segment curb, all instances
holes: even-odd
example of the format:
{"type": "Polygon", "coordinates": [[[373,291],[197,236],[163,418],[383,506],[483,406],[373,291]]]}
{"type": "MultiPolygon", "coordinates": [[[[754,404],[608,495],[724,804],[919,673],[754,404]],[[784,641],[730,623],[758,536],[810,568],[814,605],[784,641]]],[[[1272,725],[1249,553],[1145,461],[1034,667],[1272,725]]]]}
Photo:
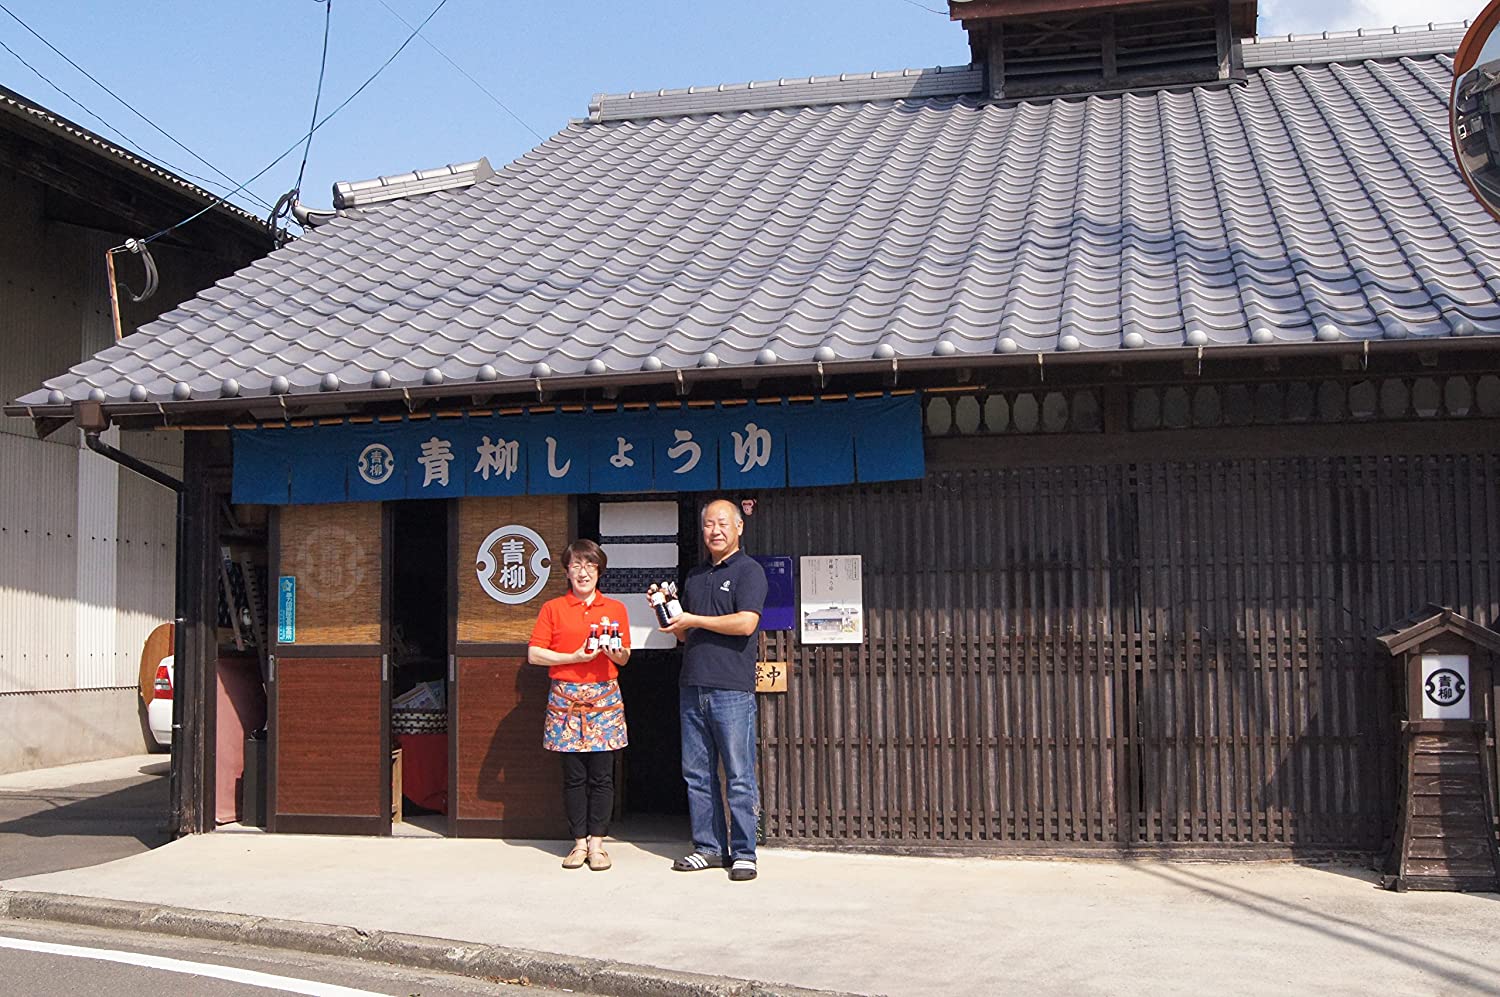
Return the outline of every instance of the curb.
{"type": "Polygon", "coordinates": [[[671,970],[613,961],[574,957],[534,950],[335,925],[198,910],[145,903],[0,889],[0,919],[56,922],[203,940],[230,942],[451,973],[468,977],[510,979],[525,978],[535,985],[614,997],[853,997],[857,995],[671,970]]]}

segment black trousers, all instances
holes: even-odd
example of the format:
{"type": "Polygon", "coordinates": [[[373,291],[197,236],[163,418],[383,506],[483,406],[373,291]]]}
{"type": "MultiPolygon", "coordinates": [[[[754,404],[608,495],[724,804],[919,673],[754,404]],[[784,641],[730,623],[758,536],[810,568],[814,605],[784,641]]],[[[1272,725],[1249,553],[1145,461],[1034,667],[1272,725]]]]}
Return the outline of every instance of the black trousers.
{"type": "Polygon", "coordinates": [[[575,839],[590,836],[606,836],[613,805],[613,788],[614,751],[596,751],[592,752],[561,752],[564,803],[571,834],[575,839]]]}

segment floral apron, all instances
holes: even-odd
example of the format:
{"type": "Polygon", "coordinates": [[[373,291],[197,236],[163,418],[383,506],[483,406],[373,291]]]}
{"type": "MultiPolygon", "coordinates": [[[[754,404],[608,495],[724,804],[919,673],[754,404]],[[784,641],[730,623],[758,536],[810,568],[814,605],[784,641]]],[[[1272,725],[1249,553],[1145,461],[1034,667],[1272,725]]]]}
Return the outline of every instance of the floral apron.
{"type": "Polygon", "coordinates": [[[575,683],[553,680],[550,685],[544,730],[544,746],[547,750],[563,752],[589,752],[615,750],[627,746],[627,733],[622,697],[616,680],[597,683],[575,683]]]}

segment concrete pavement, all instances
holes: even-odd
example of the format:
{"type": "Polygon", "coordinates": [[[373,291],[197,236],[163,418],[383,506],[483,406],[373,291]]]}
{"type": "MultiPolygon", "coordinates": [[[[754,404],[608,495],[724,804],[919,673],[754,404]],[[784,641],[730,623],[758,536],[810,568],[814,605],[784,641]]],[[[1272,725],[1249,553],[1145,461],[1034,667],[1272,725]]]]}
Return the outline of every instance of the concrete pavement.
{"type": "Polygon", "coordinates": [[[804,987],[875,994],[990,995],[1004,992],[1146,994],[1197,993],[1208,987],[1253,993],[1395,994],[1500,993],[1500,896],[1384,893],[1364,870],[1268,863],[1061,862],[892,857],[765,849],[759,881],[731,884],[722,872],[674,873],[667,867],[681,845],[616,842],[610,846],[616,868],[605,873],[559,869],[564,843],[423,838],[360,839],[220,831],[99,866],[7,881],[7,890],[136,901],[144,919],[160,906],[353,927],[362,932],[394,932],[804,987]]]}
{"type": "Polygon", "coordinates": [[[0,775],[0,881],[21,876],[94,865],[147,850],[167,842],[168,756],[143,754],[40,770],[0,775]]]}

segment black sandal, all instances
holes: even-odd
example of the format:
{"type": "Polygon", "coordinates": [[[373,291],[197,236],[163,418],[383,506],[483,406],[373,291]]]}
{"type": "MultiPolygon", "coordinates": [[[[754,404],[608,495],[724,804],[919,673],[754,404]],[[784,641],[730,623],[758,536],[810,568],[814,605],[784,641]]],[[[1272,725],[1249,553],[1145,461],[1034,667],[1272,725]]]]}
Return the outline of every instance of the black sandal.
{"type": "Polygon", "coordinates": [[[672,867],[673,871],[699,871],[709,869],[723,868],[724,863],[721,857],[695,851],[674,861],[672,867]]]}

